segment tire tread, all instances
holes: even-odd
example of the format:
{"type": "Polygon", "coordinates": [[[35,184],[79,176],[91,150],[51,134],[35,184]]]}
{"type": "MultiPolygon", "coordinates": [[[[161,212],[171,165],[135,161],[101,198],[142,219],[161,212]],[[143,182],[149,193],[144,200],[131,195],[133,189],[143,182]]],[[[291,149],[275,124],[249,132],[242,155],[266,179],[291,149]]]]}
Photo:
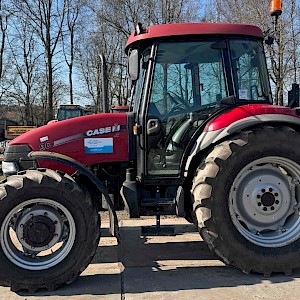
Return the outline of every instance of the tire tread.
{"type": "Polygon", "coordinates": [[[100,235],[100,221],[99,216],[95,208],[89,198],[84,196],[83,192],[75,181],[71,180],[70,176],[47,169],[40,169],[36,170],[28,170],[19,174],[8,177],[6,181],[1,183],[0,190],[0,203],[6,200],[7,197],[12,198],[21,189],[30,189],[31,187],[44,186],[58,186],[61,190],[64,189],[69,193],[74,194],[73,196],[81,196],[81,201],[80,205],[82,209],[85,209],[88,216],[87,221],[89,245],[82,254],[83,259],[78,259],[69,272],[65,272],[56,278],[51,277],[45,282],[34,279],[35,283],[34,284],[32,278],[20,281],[19,277],[7,272],[0,272],[0,285],[6,286],[10,286],[12,291],[16,292],[22,290],[26,290],[33,293],[41,289],[52,291],[64,284],[68,284],[74,281],[80,274],[90,263],[95,253],[98,246],[100,235]]]}

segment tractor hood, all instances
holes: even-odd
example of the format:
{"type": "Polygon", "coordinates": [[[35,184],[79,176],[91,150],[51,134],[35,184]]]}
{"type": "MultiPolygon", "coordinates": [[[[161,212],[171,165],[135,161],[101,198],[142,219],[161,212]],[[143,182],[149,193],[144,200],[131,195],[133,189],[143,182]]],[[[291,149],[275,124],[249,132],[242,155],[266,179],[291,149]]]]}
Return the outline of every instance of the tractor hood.
{"type": "MultiPolygon", "coordinates": [[[[50,151],[66,155],[78,161],[87,166],[99,163],[128,161],[129,153],[129,141],[127,121],[127,113],[105,113],[103,114],[97,114],[75,118],[46,125],[26,133],[16,138],[9,143],[4,155],[4,161],[11,161],[23,156],[23,161],[26,154],[20,155],[22,151],[50,151]]],[[[38,160],[38,166],[47,168],[56,169],[70,173],[71,171],[63,165],[52,161],[44,160],[38,160]]]]}

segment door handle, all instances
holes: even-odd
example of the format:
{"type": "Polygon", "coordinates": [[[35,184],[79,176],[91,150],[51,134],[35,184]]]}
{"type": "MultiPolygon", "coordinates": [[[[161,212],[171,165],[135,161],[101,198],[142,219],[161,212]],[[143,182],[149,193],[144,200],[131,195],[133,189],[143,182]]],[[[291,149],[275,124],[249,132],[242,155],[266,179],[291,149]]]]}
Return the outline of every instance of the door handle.
{"type": "Polygon", "coordinates": [[[147,122],[147,135],[155,134],[155,133],[159,132],[161,128],[161,124],[159,120],[157,119],[149,119],[147,122]]]}

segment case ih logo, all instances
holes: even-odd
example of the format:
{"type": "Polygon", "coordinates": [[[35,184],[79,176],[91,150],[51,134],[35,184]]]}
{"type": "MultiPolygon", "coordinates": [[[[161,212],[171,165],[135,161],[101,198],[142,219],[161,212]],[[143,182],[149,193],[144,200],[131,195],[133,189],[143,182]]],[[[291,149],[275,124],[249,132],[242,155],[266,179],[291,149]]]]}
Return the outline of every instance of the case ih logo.
{"type": "Polygon", "coordinates": [[[108,127],[99,128],[91,130],[89,130],[86,132],[86,136],[92,136],[105,134],[109,133],[118,132],[120,131],[120,125],[116,124],[114,126],[108,127]]]}

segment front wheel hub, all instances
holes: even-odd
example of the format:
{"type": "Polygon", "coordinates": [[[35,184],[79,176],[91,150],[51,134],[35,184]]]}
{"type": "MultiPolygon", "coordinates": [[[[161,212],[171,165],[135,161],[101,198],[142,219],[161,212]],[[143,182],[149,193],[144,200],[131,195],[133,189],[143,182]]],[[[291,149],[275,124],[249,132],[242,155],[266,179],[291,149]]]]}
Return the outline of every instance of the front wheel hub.
{"type": "Polygon", "coordinates": [[[55,231],[55,226],[51,219],[48,218],[44,216],[36,216],[31,219],[25,223],[23,232],[23,236],[26,243],[33,247],[40,247],[47,246],[49,243],[53,238],[55,231]]]}
{"type": "Polygon", "coordinates": [[[44,198],[34,198],[22,202],[15,206],[8,212],[1,225],[0,230],[0,245],[6,257],[15,265],[23,269],[34,271],[45,270],[54,267],[65,259],[69,254],[75,242],[76,232],[76,228],[73,216],[67,207],[55,200],[44,198]]]}
{"type": "Polygon", "coordinates": [[[16,226],[16,231],[19,242],[27,249],[31,249],[35,251],[42,251],[50,248],[57,243],[61,236],[62,232],[62,221],[60,216],[57,210],[48,206],[39,205],[27,210],[18,218],[16,226]]]}

